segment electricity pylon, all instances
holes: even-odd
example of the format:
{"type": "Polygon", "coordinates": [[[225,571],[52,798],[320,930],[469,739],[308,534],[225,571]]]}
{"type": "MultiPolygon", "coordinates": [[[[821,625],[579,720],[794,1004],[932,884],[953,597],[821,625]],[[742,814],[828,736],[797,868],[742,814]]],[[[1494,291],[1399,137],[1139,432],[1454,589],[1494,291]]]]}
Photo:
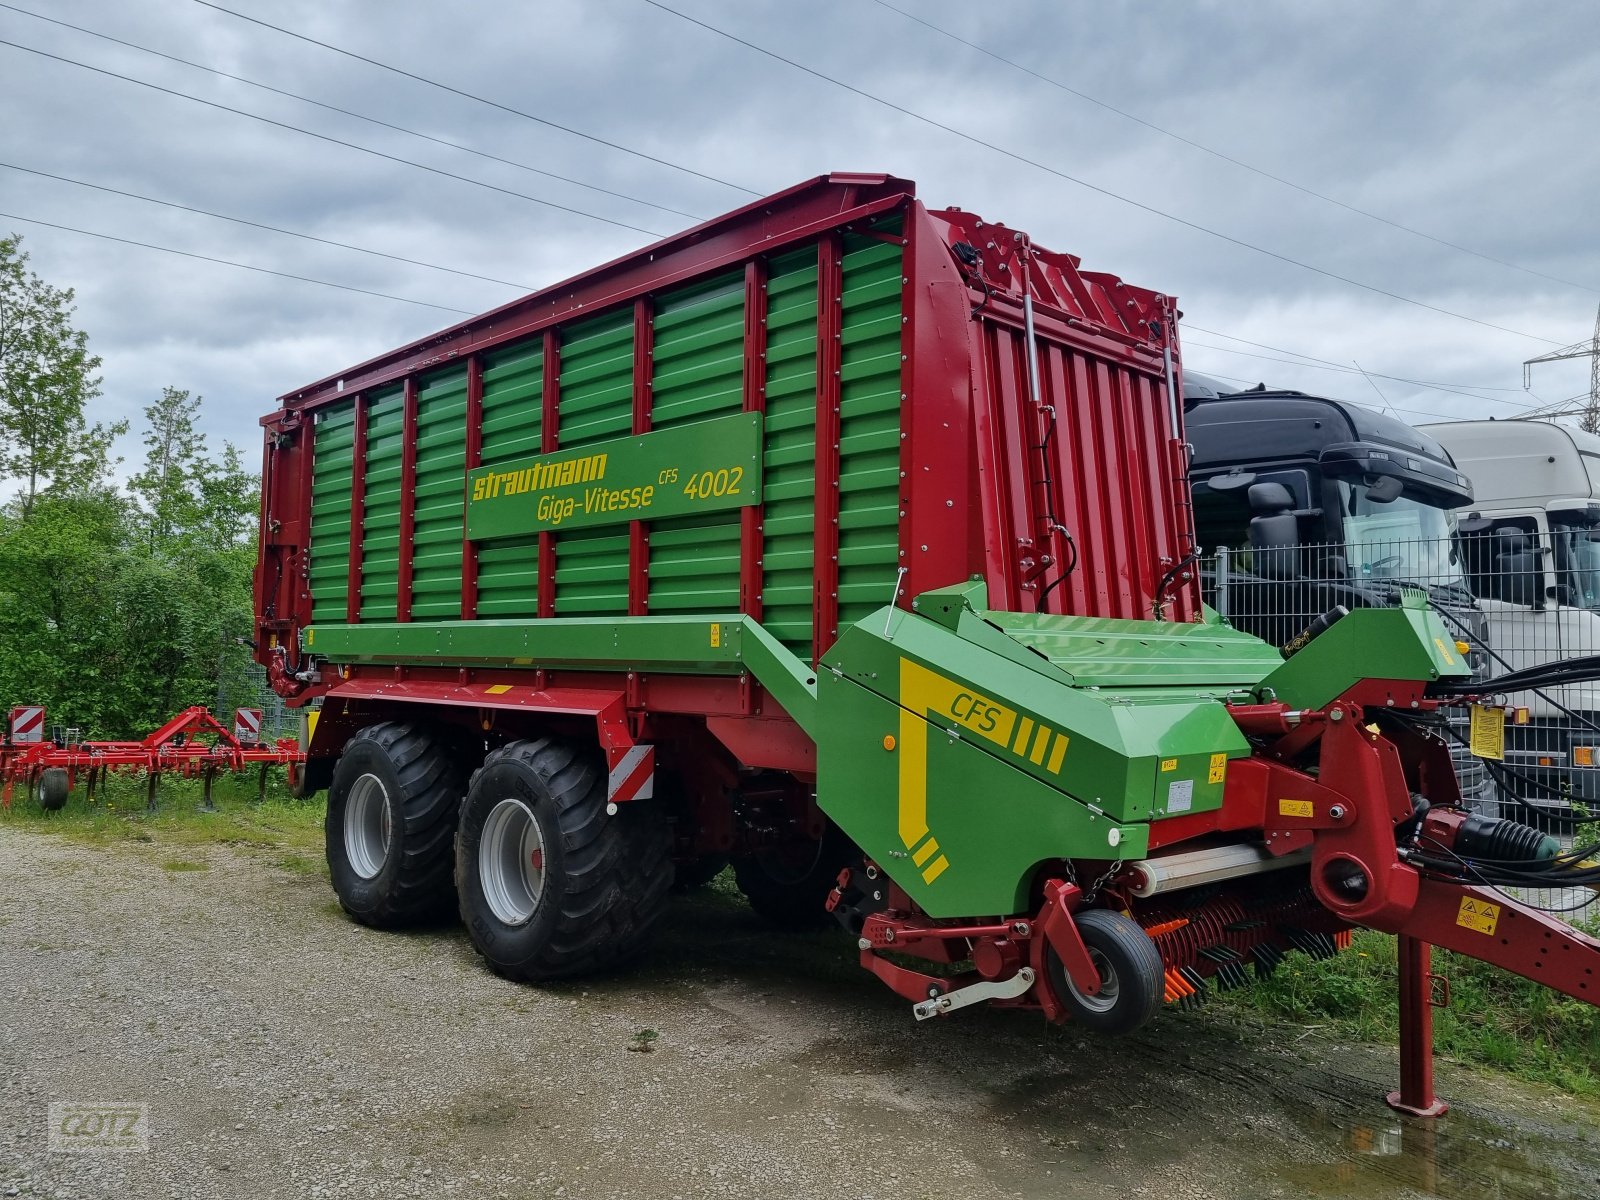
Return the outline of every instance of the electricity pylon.
{"type": "Polygon", "coordinates": [[[1587,357],[1591,359],[1591,374],[1589,395],[1579,414],[1581,428],[1590,433],[1600,433],[1600,310],[1597,310],[1595,330],[1592,339],[1529,359],[1524,362],[1524,387],[1531,386],[1531,368],[1534,364],[1587,357]]]}

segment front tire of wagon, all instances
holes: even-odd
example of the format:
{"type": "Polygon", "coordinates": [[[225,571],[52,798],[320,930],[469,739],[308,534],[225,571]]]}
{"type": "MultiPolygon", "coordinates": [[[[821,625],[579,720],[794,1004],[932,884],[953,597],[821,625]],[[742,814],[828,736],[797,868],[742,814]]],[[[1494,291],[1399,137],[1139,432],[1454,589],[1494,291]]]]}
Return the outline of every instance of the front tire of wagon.
{"type": "Polygon", "coordinates": [[[490,754],[473,779],[462,808],[455,852],[460,912],[475,948],[497,974],[519,981],[538,982],[598,972],[615,966],[641,953],[665,908],[673,877],[670,827],[649,801],[632,801],[607,814],[607,777],[596,751],[553,738],[514,742],[490,754]]]}
{"type": "Polygon", "coordinates": [[[389,721],[362,729],[349,741],[335,768],[329,789],[325,836],[330,877],[342,908],[357,922],[379,928],[402,927],[449,911],[453,897],[452,846],[465,775],[450,747],[440,738],[413,724],[389,721]]]}

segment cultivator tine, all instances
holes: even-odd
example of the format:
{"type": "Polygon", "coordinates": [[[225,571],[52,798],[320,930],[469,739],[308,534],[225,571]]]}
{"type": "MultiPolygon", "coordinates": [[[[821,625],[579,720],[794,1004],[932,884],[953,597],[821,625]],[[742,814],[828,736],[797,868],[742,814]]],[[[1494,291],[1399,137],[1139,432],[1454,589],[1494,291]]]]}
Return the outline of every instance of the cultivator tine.
{"type": "Polygon", "coordinates": [[[1206,980],[1195,968],[1186,966],[1178,969],[1178,974],[1191,990],[1179,1003],[1180,1010],[1197,1010],[1206,1000],[1206,980]]]}
{"type": "Polygon", "coordinates": [[[1252,948],[1251,956],[1255,966],[1257,981],[1266,979],[1274,973],[1283,960],[1284,952],[1271,942],[1263,942],[1252,948]]]}
{"type": "Polygon", "coordinates": [[[203,792],[202,801],[198,808],[199,812],[213,813],[217,811],[212,799],[212,790],[215,772],[207,769],[203,774],[203,792]]]}
{"type": "Polygon", "coordinates": [[[1268,922],[1260,919],[1246,918],[1224,925],[1225,932],[1236,933],[1265,928],[1268,922]]]}
{"type": "Polygon", "coordinates": [[[1333,937],[1325,933],[1315,933],[1300,928],[1282,927],[1281,932],[1290,945],[1314,960],[1319,961],[1333,957],[1338,950],[1333,937]]]}
{"type": "Polygon", "coordinates": [[[1241,962],[1236,961],[1222,965],[1216,975],[1216,981],[1219,992],[1226,992],[1245,987],[1249,984],[1250,978],[1241,962]]]}

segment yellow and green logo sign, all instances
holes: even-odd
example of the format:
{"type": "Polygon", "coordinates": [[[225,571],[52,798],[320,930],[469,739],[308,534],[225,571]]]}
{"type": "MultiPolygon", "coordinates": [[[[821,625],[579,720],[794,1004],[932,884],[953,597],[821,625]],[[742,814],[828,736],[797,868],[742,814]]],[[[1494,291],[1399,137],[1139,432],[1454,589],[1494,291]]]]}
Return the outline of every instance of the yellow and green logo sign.
{"type": "Polygon", "coordinates": [[[715,419],[474,469],[466,477],[466,532],[469,539],[481,540],[561,529],[651,520],[753,505],[761,501],[762,415],[757,413],[739,413],[715,419]]]}
{"type": "Polygon", "coordinates": [[[929,717],[953,721],[1011,754],[1057,775],[1062,769],[1070,741],[1069,736],[909,659],[900,660],[900,688],[898,833],[927,884],[932,884],[950,865],[929,827],[927,810],[929,717]]]}

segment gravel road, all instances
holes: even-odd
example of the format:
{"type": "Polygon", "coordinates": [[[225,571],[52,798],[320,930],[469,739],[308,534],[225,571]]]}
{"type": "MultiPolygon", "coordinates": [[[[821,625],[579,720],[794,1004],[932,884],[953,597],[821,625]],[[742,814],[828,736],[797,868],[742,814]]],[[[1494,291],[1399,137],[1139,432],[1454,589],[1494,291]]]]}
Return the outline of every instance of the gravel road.
{"type": "Polygon", "coordinates": [[[1595,1108],[1441,1069],[1441,1087],[1457,1108],[1437,1124],[1400,1122],[1378,1100],[1394,1074],[1393,1054],[1288,1032],[1269,1044],[1214,1017],[1169,1014],[1132,1040],[1097,1042],[1019,1014],[975,1011],[924,1025],[854,965],[844,937],[770,937],[745,907],[715,892],[678,901],[658,952],[630,975],[543,991],[503,982],[482,969],[457,928],[384,935],[348,923],[321,875],[280,865],[269,851],[185,849],[186,864],[159,847],[90,847],[0,827],[0,1195],[102,1198],[310,1197],[961,1198],[1422,1196],[1592,1199],[1600,1189],[1600,1137],[1595,1108]],[[148,1153],[88,1154],[48,1150],[46,1106],[60,1100],[148,1104],[148,1153]],[[657,1031],[652,1052],[635,1052],[641,1030],[657,1031]]]}

